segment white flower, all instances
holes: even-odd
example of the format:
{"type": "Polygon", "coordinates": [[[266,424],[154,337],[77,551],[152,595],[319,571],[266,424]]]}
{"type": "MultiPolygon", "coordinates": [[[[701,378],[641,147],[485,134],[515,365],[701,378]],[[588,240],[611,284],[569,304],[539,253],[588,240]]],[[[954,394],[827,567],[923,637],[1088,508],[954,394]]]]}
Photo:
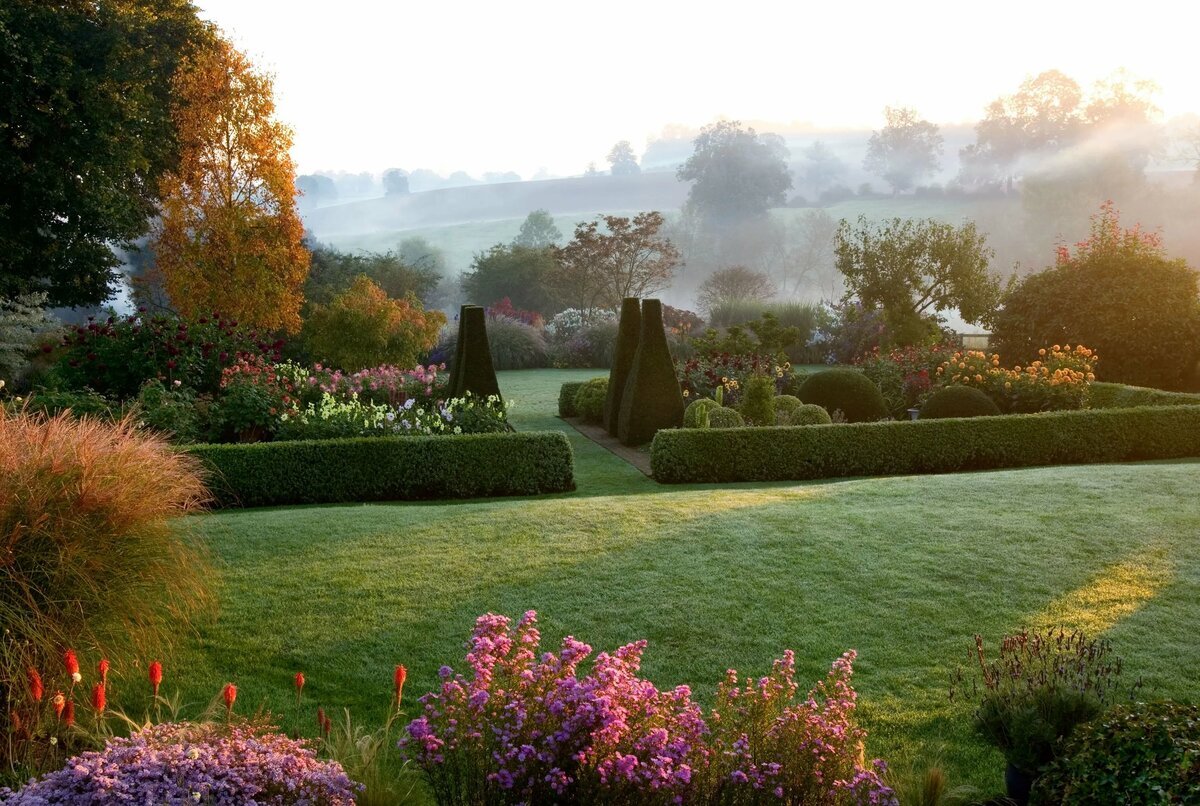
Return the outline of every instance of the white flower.
{"type": "Polygon", "coordinates": [[[53,746],[57,745],[58,741],[57,737],[51,735],[50,740],[50,744],[53,746]]]}
{"type": "Polygon", "coordinates": [[[75,683],[80,683],[82,680],[82,676],[80,672],[76,672],[71,675],[72,679],[75,683]]]}

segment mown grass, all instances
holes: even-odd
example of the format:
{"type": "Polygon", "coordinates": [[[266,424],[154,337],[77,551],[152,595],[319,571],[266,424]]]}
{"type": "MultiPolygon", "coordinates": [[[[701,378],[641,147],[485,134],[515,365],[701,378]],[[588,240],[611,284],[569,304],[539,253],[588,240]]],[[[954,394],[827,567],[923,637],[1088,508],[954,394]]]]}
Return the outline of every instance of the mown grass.
{"type": "MultiPolygon", "coordinates": [[[[1200,648],[1192,628],[1200,617],[1200,462],[1173,462],[754,486],[662,487],[571,430],[576,453],[578,492],[536,499],[255,510],[206,516],[199,524],[222,563],[221,614],[197,637],[174,671],[192,701],[205,702],[228,679],[240,685],[239,707],[263,707],[307,727],[317,706],[350,707],[358,720],[383,718],[395,662],[409,667],[409,713],[416,713],[415,696],[434,687],[441,664],[461,666],[462,644],[477,614],[538,609],[548,642],[569,632],[601,649],[647,637],[645,673],[662,686],[687,682],[706,698],[727,667],[761,673],[785,647],[796,651],[802,679],[814,680],[848,647],[859,651],[856,681],[871,754],[888,758],[939,757],[953,780],[1000,792],[1002,761],[969,733],[969,705],[947,699],[947,681],[978,631],[992,641],[1022,625],[1061,620],[1106,631],[1151,696],[1196,699],[1200,648]],[[306,673],[305,710],[296,716],[290,678],[298,669],[306,673]]],[[[574,370],[502,373],[501,382],[520,428],[568,428],[553,416],[558,384],[603,373],[574,370]]]]}

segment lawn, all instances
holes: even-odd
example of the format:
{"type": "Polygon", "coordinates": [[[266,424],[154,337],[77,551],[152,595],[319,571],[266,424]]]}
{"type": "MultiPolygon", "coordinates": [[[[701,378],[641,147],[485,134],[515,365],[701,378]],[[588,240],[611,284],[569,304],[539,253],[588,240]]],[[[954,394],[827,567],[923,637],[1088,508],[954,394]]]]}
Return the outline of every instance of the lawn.
{"type": "Polygon", "coordinates": [[[267,707],[290,723],[294,710],[290,678],[299,669],[307,676],[305,727],[317,705],[352,708],[353,714],[375,720],[386,708],[393,664],[409,667],[409,713],[416,713],[415,695],[433,688],[440,665],[462,666],[462,645],[478,613],[540,611],[545,643],[571,633],[600,649],[648,638],[644,673],[662,686],[686,682],[706,697],[729,666],[757,675],[786,647],[796,650],[801,680],[815,681],[847,647],[859,650],[856,683],[872,756],[941,758],[953,781],[1000,792],[1002,761],[968,731],[969,705],[947,700],[947,680],[979,631],[991,642],[1024,624],[1065,623],[1107,633],[1127,660],[1128,675],[1145,677],[1147,695],[1196,700],[1200,647],[1192,628],[1200,619],[1200,461],[1049,468],[986,473],[717,487],[662,487],[554,418],[558,386],[602,372],[536,370],[500,374],[518,429],[567,429],[576,450],[578,492],[534,499],[314,507],[220,513],[197,519],[222,567],[221,611],[175,662],[187,699],[206,702],[229,679],[240,686],[239,708],[267,707]]]}

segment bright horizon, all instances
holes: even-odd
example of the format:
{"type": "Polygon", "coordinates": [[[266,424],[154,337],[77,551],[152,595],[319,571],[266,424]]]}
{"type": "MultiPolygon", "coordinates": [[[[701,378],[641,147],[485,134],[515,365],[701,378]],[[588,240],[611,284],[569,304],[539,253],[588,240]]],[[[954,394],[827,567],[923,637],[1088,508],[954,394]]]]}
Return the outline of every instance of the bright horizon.
{"type": "Polygon", "coordinates": [[[1002,16],[972,15],[971,6],[945,1],[907,5],[866,2],[816,8],[752,0],[738,5],[736,14],[698,13],[696,4],[610,2],[599,16],[572,4],[532,2],[504,5],[478,2],[392,5],[366,0],[344,0],[336,4],[274,0],[199,0],[202,16],[218,24],[260,67],[274,74],[279,118],[295,129],[294,155],[299,171],[380,171],[390,167],[481,173],[513,170],[527,179],[541,168],[558,175],[579,174],[591,160],[600,164],[615,141],[630,139],[637,154],[667,125],[700,126],[722,117],[838,130],[879,128],[884,105],[915,107],[922,116],[943,126],[976,122],[991,99],[1013,92],[1025,78],[1051,68],[1061,70],[1087,88],[1121,68],[1160,85],[1156,102],[1165,120],[1200,113],[1191,48],[1195,19],[1159,0],[1139,4],[1137,15],[1113,4],[1008,3],[1002,16]]]}

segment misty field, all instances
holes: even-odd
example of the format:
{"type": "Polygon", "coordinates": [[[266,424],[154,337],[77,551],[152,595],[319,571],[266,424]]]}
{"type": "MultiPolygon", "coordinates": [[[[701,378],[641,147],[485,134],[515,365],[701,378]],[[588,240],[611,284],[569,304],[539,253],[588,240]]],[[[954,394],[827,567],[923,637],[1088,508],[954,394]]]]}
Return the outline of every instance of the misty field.
{"type": "Polygon", "coordinates": [[[1127,661],[1129,675],[1145,677],[1144,696],[1195,700],[1200,652],[1192,627],[1200,618],[1200,462],[1190,461],[770,485],[663,487],[576,433],[553,415],[559,383],[596,376],[596,370],[501,372],[502,391],[516,403],[512,420],[521,430],[560,429],[570,434],[576,453],[578,492],[534,499],[309,507],[222,513],[199,522],[223,568],[222,611],[188,649],[185,700],[204,701],[228,679],[238,683],[247,710],[260,706],[307,730],[318,708],[349,708],[359,722],[375,724],[387,708],[394,663],[409,667],[407,714],[416,715],[416,695],[435,686],[440,665],[462,666],[463,645],[475,616],[490,611],[512,615],[536,608],[547,642],[570,633],[602,650],[646,637],[645,675],[660,685],[689,684],[706,702],[727,667],[761,675],[785,647],[796,650],[800,680],[815,681],[846,648],[858,649],[855,684],[872,754],[899,765],[939,761],[957,783],[1000,793],[1003,761],[969,731],[970,704],[948,698],[948,680],[979,632],[991,643],[1022,625],[1061,623],[1107,634],[1127,661]],[[299,669],[307,676],[304,708],[297,714],[290,678],[299,669]]]}

